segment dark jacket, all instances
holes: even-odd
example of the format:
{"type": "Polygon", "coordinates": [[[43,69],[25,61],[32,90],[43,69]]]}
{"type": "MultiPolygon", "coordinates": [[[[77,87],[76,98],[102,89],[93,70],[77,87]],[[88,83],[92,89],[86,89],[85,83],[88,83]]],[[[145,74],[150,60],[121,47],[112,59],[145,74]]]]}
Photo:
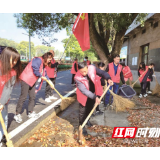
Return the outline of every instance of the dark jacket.
{"type": "MultiPolygon", "coordinates": [[[[94,95],[95,89],[95,87],[93,83],[89,77],[88,75],[85,77],[83,77],[89,81],[89,90],[86,88],[84,84],[77,80],[76,81],[77,86],[80,91],[89,98],[91,99],[95,99],[96,97],[95,93],[94,95]]],[[[102,70],[100,70],[100,69],[95,67],[96,69],[96,74],[104,79],[109,80],[107,79],[111,79],[111,78],[108,73],[102,70]]]]}
{"type": "MultiPolygon", "coordinates": [[[[41,72],[40,74],[39,69],[41,65],[41,59],[39,58],[34,58],[32,61],[32,67],[34,74],[38,77],[42,77],[41,72]]],[[[45,76],[49,81],[49,78],[46,71],[45,72],[45,76]]]]}
{"type": "Polygon", "coordinates": [[[104,78],[101,78],[101,85],[104,86],[105,86],[105,82],[104,78]]]}
{"type": "Polygon", "coordinates": [[[77,63],[75,63],[74,66],[75,71],[77,72],[78,68],[77,70],[77,63]]]}
{"type": "MultiPolygon", "coordinates": [[[[151,68],[152,69],[148,68],[148,70],[141,83],[143,82],[143,83],[147,81],[147,78],[151,79],[152,82],[153,80],[153,76],[152,78],[153,73],[153,69],[151,68]]],[[[138,69],[138,76],[140,76],[140,73],[138,69]]]]}

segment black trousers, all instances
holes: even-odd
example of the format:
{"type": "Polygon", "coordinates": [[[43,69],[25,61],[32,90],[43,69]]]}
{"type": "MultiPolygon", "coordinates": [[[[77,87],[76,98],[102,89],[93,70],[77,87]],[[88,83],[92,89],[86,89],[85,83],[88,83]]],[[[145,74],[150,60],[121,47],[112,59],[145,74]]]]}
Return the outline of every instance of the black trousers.
{"type": "Polygon", "coordinates": [[[21,93],[16,109],[16,113],[19,114],[20,114],[22,110],[23,104],[24,103],[26,99],[28,94],[29,94],[29,98],[28,111],[31,112],[32,112],[35,105],[35,96],[36,98],[35,93],[35,86],[36,82],[31,88],[26,82],[22,81],[21,84],[21,93]]]}
{"type": "Polygon", "coordinates": [[[146,92],[147,82],[142,82],[141,85],[141,93],[142,95],[146,94],[146,92]]]}
{"type": "Polygon", "coordinates": [[[72,74],[72,80],[71,84],[74,84],[76,82],[74,80],[75,74],[72,74]]]}
{"type": "Polygon", "coordinates": [[[149,82],[148,80],[146,90],[147,88],[149,92],[150,90],[150,80],[149,82]]]}
{"type": "MultiPolygon", "coordinates": [[[[46,83],[45,94],[45,98],[49,98],[48,97],[53,95],[53,90],[47,82],[46,83]]],[[[55,84],[56,78],[50,78],[50,79],[55,86],[55,84]]]]}
{"type": "Polygon", "coordinates": [[[83,105],[79,104],[79,125],[82,125],[85,120],[86,119],[90,112],[93,108],[95,103],[95,100],[93,100],[89,98],[88,97],[86,104],[86,106],[81,106],[83,105]]]}

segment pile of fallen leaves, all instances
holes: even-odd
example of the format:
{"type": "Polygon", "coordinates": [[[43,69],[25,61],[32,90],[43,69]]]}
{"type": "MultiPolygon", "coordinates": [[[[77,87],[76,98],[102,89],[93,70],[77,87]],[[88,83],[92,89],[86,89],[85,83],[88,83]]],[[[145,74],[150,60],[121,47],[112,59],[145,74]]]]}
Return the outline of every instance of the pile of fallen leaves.
{"type": "MultiPolygon", "coordinates": [[[[132,139],[122,138],[112,138],[113,128],[113,127],[99,125],[95,125],[87,129],[91,132],[93,133],[97,133],[95,137],[91,135],[85,136],[86,141],[86,145],[80,145],[78,142],[78,128],[76,129],[66,120],[63,119],[59,117],[50,119],[49,122],[44,125],[38,130],[28,139],[21,145],[24,146],[49,147],[102,147],[154,147],[152,146],[159,147],[160,145],[160,138],[136,138],[132,139]]],[[[138,107],[150,107],[146,109],[132,110],[127,110],[130,114],[128,118],[129,122],[130,122],[130,126],[135,127],[142,127],[140,128],[146,127],[151,128],[156,127],[154,128],[159,128],[160,124],[160,105],[154,104],[149,101],[150,100],[144,99],[138,99],[137,102],[142,105],[138,107]]]]}
{"type": "Polygon", "coordinates": [[[143,106],[148,107],[148,109],[142,110],[129,110],[130,116],[129,115],[128,119],[130,122],[130,126],[137,127],[159,127],[160,125],[160,105],[155,104],[150,102],[149,100],[145,99],[138,99],[138,100],[142,105],[141,104],[140,108],[143,106]]]}

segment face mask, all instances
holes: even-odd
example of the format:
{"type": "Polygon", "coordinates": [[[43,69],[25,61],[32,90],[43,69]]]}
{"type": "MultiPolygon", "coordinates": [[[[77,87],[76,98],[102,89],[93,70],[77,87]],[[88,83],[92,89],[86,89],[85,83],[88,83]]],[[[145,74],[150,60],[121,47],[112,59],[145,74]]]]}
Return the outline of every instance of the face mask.
{"type": "Polygon", "coordinates": [[[84,61],[87,61],[87,59],[84,59],[84,61]]]}

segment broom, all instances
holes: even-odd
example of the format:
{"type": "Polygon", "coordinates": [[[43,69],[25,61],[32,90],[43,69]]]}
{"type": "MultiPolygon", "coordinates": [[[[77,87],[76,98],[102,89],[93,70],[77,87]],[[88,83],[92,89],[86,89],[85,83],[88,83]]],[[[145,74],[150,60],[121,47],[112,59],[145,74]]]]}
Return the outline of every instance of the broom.
{"type": "MultiPolygon", "coordinates": [[[[54,89],[58,95],[59,95],[62,100],[60,106],[61,111],[65,110],[65,109],[75,101],[75,98],[73,97],[63,97],[55,88],[55,86],[54,88],[54,89]]],[[[55,85],[49,80],[46,80],[46,81],[50,86],[54,86],[55,85]]]]}
{"type": "MultiPolygon", "coordinates": [[[[155,77],[156,82],[156,86],[155,87],[152,91],[152,95],[154,95],[158,94],[160,97],[160,84],[158,82],[157,78],[155,77]]],[[[155,73],[154,74],[155,76],[155,73]]]]}
{"type": "MultiPolygon", "coordinates": [[[[83,123],[83,124],[79,126],[79,130],[78,135],[79,142],[80,144],[84,144],[85,142],[85,138],[83,136],[82,131],[83,127],[84,127],[91,116],[98,105],[97,103],[96,103],[91,111],[83,123]]],[[[108,85],[108,86],[100,98],[100,102],[104,96],[109,89],[110,85],[108,85]]]]}
{"type": "Polygon", "coordinates": [[[7,147],[14,147],[12,142],[9,138],[9,136],[7,132],[7,130],[5,126],[3,118],[1,112],[0,113],[0,122],[2,126],[5,137],[6,137],[7,143],[6,142],[7,147]]]}
{"type": "MultiPolygon", "coordinates": [[[[130,85],[133,89],[134,86],[138,81],[141,77],[140,77],[131,85],[130,85]]],[[[143,72],[141,76],[143,76],[145,72],[146,73],[148,70],[148,69],[144,72],[143,72]]]]}
{"type": "Polygon", "coordinates": [[[126,98],[124,98],[114,93],[113,91],[109,90],[113,97],[113,105],[116,110],[116,113],[120,111],[124,111],[128,108],[132,108],[136,106],[135,105],[133,102],[126,98]]]}

